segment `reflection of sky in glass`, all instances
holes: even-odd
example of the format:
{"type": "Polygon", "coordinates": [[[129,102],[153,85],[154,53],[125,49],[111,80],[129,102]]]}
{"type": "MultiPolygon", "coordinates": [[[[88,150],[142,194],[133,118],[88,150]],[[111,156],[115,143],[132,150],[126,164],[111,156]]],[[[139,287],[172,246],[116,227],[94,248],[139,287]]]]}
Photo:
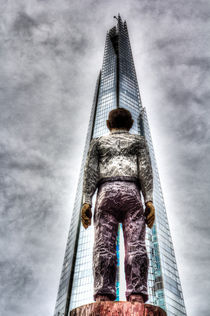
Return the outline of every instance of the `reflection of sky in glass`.
{"type": "MultiPolygon", "coordinates": [[[[154,202],[156,209],[156,222],[152,230],[147,229],[146,242],[150,262],[148,283],[149,297],[149,302],[153,304],[158,305],[167,310],[167,316],[182,316],[186,315],[180,282],[178,274],[174,252],[160,183],[149,127],[145,110],[142,108],[138,85],[126,25],[120,20],[118,24],[119,44],[119,63],[117,67],[116,51],[108,33],[106,39],[105,50],[101,76],[99,81],[99,85],[96,89],[95,97],[91,114],[81,170],[70,229],[59,288],[55,315],[58,316],[57,312],[60,311],[62,316],[67,299],[70,271],[72,263],[74,246],[76,238],[76,233],[81,204],[83,167],[91,136],[96,137],[109,133],[106,123],[109,111],[117,107],[117,81],[119,77],[119,106],[128,109],[132,114],[134,123],[130,133],[139,134],[143,131],[140,121],[140,112],[143,116],[144,126],[144,131],[149,147],[153,167],[154,181],[154,202]]],[[[70,310],[81,305],[93,302],[92,252],[94,237],[93,225],[86,230],[81,226],[79,230],[79,237],[70,302],[70,310]]],[[[119,281],[119,295],[118,300],[125,300],[124,255],[124,250],[122,228],[120,228],[119,239],[120,256],[119,281]]],[[[117,30],[112,28],[112,36],[117,30]]],[[[95,203],[95,195],[93,201],[93,207],[95,203]]]]}
{"type": "MultiPolygon", "coordinates": [[[[109,131],[106,125],[106,121],[108,117],[108,113],[113,109],[116,108],[116,55],[113,48],[112,44],[108,35],[107,34],[104,59],[103,63],[100,83],[97,106],[95,116],[95,120],[93,130],[93,138],[98,137],[103,135],[109,133],[109,131]]],[[[74,278],[71,299],[70,310],[80,305],[88,303],[93,302],[93,287],[92,264],[92,251],[93,247],[94,233],[93,226],[91,226],[91,229],[85,230],[81,227],[80,231],[80,235],[77,256],[76,264],[75,273],[77,273],[74,278]],[[85,256],[87,259],[84,266],[82,260],[84,251],[86,252],[85,256]],[[85,284],[85,286],[81,287],[80,284],[85,284]],[[85,275],[83,269],[87,270],[85,275]]],[[[93,207],[95,203],[95,198],[94,196],[93,207]]]]}

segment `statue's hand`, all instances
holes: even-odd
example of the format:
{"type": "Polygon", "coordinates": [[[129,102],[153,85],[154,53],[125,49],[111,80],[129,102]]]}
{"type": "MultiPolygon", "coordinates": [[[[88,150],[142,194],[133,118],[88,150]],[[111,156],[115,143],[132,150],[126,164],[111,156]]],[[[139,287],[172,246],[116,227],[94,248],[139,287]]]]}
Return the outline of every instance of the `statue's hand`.
{"type": "Polygon", "coordinates": [[[146,218],[146,222],[147,226],[151,229],[153,226],[155,218],[155,210],[154,206],[152,202],[148,202],[144,205],[146,205],[145,214],[146,218]]]}
{"type": "Polygon", "coordinates": [[[91,205],[86,203],[84,203],[82,207],[81,214],[81,219],[83,227],[86,229],[91,225],[92,212],[91,211],[91,205]]]}

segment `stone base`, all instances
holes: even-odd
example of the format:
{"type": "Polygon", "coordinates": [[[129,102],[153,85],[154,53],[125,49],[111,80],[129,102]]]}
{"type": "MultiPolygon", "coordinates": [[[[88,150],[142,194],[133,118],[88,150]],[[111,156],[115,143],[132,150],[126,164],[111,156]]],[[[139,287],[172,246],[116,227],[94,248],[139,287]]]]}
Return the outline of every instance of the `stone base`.
{"type": "Polygon", "coordinates": [[[93,303],[81,306],[75,309],[70,312],[69,316],[166,316],[166,312],[162,309],[159,307],[147,304],[125,302],[105,301],[107,302],[103,302],[93,303]]]}

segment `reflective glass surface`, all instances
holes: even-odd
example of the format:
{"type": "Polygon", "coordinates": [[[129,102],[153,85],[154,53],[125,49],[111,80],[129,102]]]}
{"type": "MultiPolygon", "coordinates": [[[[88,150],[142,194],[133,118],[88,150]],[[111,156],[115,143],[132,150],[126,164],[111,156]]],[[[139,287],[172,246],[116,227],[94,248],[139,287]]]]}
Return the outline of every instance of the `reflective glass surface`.
{"type": "MultiPolygon", "coordinates": [[[[134,134],[142,134],[146,137],[148,144],[153,168],[154,184],[154,202],[156,210],[156,220],[152,230],[148,229],[146,236],[146,242],[148,254],[150,260],[148,284],[149,294],[149,303],[157,305],[165,309],[168,316],[174,315],[178,316],[182,316],[186,315],[184,303],[169,226],[155,158],[149,126],[145,109],[142,107],[138,85],[126,23],[118,15],[118,21],[117,26],[112,28],[107,34],[106,39],[103,63],[101,74],[97,82],[88,130],[82,164],[80,172],[78,185],[73,213],[62,271],[55,312],[55,316],[68,315],[64,313],[78,306],[93,302],[92,252],[94,235],[93,225],[86,230],[81,226],[79,217],[81,206],[83,173],[84,163],[91,138],[94,138],[109,133],[106,123],[110,110],[119,107],[124,107],[130,111],[134,120],[134,124],[130,132],[134,134]]],[[[119,231],[117,248],[118,254],[118,263],[120,262],[117,279],[117,291],[118,295],[117,300],[124,299],[125,284],[124,279],[124,269],[122,268],[124,247],[123,246],[122,233],[119,231]]],[[[95,195],[93,201],[93,207],[95,203],[95,195]]]]}
{"type": "MultiPolygon", "coordinates": [[[[99,89],[98,93],[97,106],[95,115],[95,119],[93,127],[93,138],[103,135],[109,132],[109,131],[106,125],[106,121],[110,110],[116,108],[116,56],[109,35],[107,34],[106,40],[104,57],[102,69],[99,89]]],[[[92,264],[92,255],[94,234],[93,225],[86,230],[81,225],[78,249],[77,253],[75,273],[74,278],[70,306],[70,310],[78,306],[92,302],[93,302],[93,287],[92,264]],[[85,260],[85,264],[80,263],[85,260]]],[[[94,195],[93,206],[95,203],[95,197],[94,195]]]]}

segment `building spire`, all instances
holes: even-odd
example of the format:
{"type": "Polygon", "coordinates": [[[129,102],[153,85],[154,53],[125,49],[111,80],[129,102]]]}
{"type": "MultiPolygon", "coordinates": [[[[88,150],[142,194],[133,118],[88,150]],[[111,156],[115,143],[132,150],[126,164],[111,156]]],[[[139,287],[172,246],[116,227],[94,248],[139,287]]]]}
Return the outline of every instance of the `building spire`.
{"type": "Polygon", "coordinates": [[[119,12],[118,15],[119,16],[114,16],[112,17],[118,21],[118,23],[122,22],[122,19],[119,12]]]}

